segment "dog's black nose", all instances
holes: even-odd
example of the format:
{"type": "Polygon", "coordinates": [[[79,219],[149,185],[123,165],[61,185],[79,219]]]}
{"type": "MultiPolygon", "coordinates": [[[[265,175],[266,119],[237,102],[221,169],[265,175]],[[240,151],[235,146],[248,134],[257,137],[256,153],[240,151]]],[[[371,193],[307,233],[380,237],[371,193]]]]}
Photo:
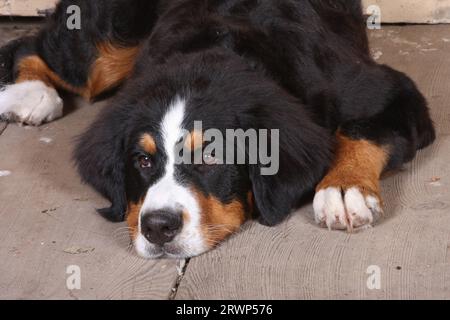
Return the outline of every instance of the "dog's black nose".
{"type": "Polygon", "coordinates": [[[175,237],[181,230],[183,222],[182,221],[182,216],[181,212],[176,212],[169,210],[159,210],[157,211],[149,212],[143,215],[141,222],[141,231],[145,238],[150,242],[157,245],[161,246],[173,240],[175,237]]]}

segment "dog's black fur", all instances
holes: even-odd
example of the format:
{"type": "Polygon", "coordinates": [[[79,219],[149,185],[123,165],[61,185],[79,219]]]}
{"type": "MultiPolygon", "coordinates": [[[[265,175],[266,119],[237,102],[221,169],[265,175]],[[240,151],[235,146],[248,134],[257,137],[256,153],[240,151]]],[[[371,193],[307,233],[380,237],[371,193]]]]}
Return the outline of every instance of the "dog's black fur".
{"type": "MultiPolygon", "coordinates": [[[[140,133],[149,131],[158,137],[157,126],[172,99],[177,95],[188,99],[186,127],[191,128],[193,120],[202,120],[205,128],[280,128],[280,172],[275,176],[261,176],[257,167],[223,166],[206,170],[192,166],[180,168],[180,175],[188,176],[205,194],[213,194],[225,203],[236,197],[243,201],[249,188],[253,190],[256,206],[264,223],[272,225],[280,222],[321,179],[329,166],[333,155],[334,135],[337,130],[353,139],[366,139],[389,149],[389,162],[385,170],[397,168],[414,157],[417,150],[430,144],[435,136],[425,100],[412,81],[406,75],[387,66],[375,64],[370,55],[364,20],[359,0],[127,0],[62,0],[45,29],[25,46],[12,45],[5,51],[9,57],[6,72],[11,72],[10,63],[27,54],[36,53],[65,81],[75,86],[82,86],[88,79],[89,69],[97,54],[96,44],[106,40],[126,46],[143,45],[132,78],[120,90],[111,107],[105,110],[80,140],[75,153],[79,171],[84,180],[112,202],[111,208],[100,212],[110,219],[118,221],[124,218],[127,201],[141,199],[149,184],[162,172],[142,172],[136,165],[136,144],[140,133]],[[66,28],[66,7],[73,4],[80,5],[82,14],[82,30],[72,32],[66,28]]],[[[13,73],[1,77],[10,80],[14,78],[13,73]]]]}

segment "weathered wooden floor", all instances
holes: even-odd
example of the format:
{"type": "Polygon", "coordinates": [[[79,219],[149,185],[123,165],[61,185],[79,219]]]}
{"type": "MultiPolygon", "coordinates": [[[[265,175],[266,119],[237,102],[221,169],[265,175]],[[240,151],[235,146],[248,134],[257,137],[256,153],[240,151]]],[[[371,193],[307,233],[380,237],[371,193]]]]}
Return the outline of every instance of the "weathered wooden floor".
{"type": "MultiPolygon", "coordinates": [[[[179,299],[252,299],[307,299],[450,298],[450,26],[386,26],[380,31],[371,32],[372,51],[380,63],[386,63],[410,74],[428,98],[439,135],[437,143],[424,151],[400,173],[384,180],[382,185],[386,208],[386,218],[374,228],[354,235],[320,229],[314,225],[311,206],[305,207],[280,226],[268,228],[252,223],[245,226],[243,232],[235,236],[216,250],[190,261],[183,276],[179,277],[183,261],[144,261],[128,249],[129,241],[121,225],[110,224],[96,214],[95,209],[106,202],[79,181],[70,158],[74,136],[82,132],[105,103],[92,106],[76,103],[79,107],[57,122],[37,128],[29,128],[0,124],[0,298],[88,299],[101,298],[165,299],[172,297],[179,299]],[[68,291],[66,284],[67,266],[78,265],[81,271],[81,290],[68,291]],[[375,265],[381,270],[381,290],[368,290],[366,269],[375,265]],[[176,281],[182,279],[174,293],[176,281]]],[[[0,44],[20,34],[32,32],[34,25],[2,23],[0,27],[0,44]]]]}

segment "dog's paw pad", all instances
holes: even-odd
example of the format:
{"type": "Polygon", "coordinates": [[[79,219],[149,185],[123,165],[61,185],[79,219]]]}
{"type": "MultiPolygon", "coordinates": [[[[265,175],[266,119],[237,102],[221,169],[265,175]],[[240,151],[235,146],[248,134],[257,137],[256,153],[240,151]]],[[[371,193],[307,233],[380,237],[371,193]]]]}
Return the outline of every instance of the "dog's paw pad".
{"type": "Polygon", "coordinates": [[[316,193],[313,204],[315,219],[318,224],[331,230],[346,230],[351,231],[369,227],[381,216],[382,212],[380,198],[376,195],[364,195],[358,187],[353,187],[343,190],[337,187],[330,187],[320,190],[316,193]]]}

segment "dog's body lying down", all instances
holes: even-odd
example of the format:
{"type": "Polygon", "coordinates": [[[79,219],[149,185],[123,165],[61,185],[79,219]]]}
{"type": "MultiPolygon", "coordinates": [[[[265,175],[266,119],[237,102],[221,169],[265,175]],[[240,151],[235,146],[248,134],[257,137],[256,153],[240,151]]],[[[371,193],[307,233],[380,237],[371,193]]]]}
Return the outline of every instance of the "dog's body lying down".
{"type": "Polygon", "coordinates": [[[0,112],[3,118],[36,125],[62,116],[62,102],[55,89],[66,90],[93,99],[121,86],[111,104],[80,139],[75,155],[81,177],[112,202],[111,208],[99,210],[107,218],[116,222],[127,219],[136,249],[143,257],[190,257],[206,252],[234,232],[250,217],[258,217],[261,222],[271,226],[279,223],[315,189],[314,208],[317,223],[331,229],[355,229],[370,225],[382,211],[378,179],[383,171],[397,168],[414,157],[417,150],[433,142],[435,135],[424,98],[406,75],[376,63],[370,57],[360,1],[352,0],[159,0],[63,0],[38,36],[13,42],[1,50],[2,79],[6,86],[0,93],[0,112]],[[276,175],[261,175],[261,162],[249,164],[220,164],[215,153],[203,154],[203,160],[196,164],[176,163],[175,146],[182,142],[187,153],[207,148],[205,133],[194,130],[194,121],[202,121],[202,129],[216,129],[220,132],[230,129],[279,129],[279,169],[276,175]],[[74,5],[81,9],[81,30],[69,30],[67,8],[74,5]]]}

